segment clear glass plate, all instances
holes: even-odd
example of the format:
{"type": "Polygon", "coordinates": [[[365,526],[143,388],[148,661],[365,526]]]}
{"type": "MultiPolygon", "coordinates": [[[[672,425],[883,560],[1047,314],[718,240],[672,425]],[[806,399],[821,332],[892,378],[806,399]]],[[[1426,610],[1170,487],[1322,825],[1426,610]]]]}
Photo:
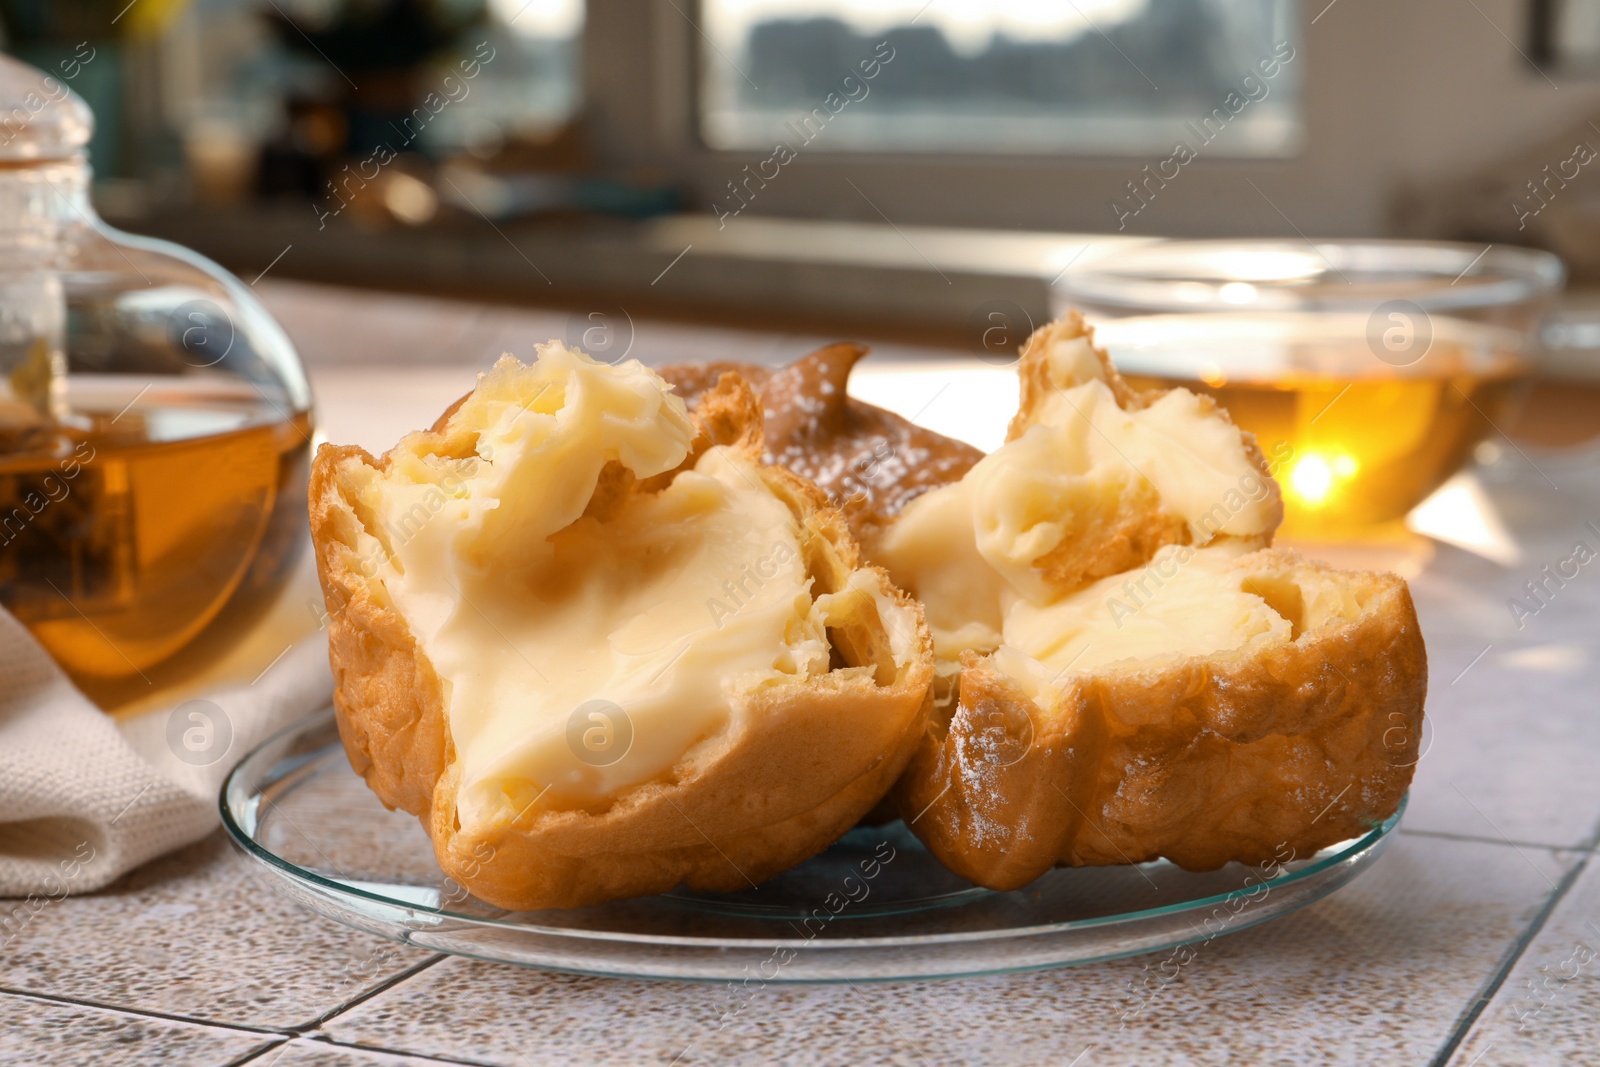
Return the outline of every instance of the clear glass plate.
{"type": "Polygon", "coordinates": [[[1260,868],[1232,864],[1214,872],[1187,872],[1165,862],[1115,867],[1057,869],[1018,891],[999,893],[979,888],[945,870],[901,823],[857,827],[826,852],[753,890],[724,894],[682,891],[568,911],[508,912],[477,901],[442,873],[417,819],[385,809],[348,765],[329,711],[274,736],[244,759],[223,784],[222,815],[228,832],[272,887],[312,910],[359,929],[434,951],[557,970],[615,976],[803,982],[949,977],[1056,967],[1159,951],[1246,928],[1316,901],[1354,878],[1383,852],[1401,812],[1366,834],[1310,856],[1260,868]]]}

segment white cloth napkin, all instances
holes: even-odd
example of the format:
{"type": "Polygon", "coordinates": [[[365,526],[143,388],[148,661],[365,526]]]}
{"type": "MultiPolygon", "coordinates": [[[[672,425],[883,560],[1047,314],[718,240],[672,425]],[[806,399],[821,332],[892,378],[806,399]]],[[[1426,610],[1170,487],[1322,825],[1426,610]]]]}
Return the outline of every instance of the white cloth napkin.
{"type": "Polygon", "coordinates": [[[0,608],[0,897],[52,898],[97,889],[148,860],[203,837],[219,824],[218,792],[227,771],[266,736],[328,704],[332,688],[325,635],[320,633],[294,646],[254,683],[220,689],[170,709],[119,723],[96,708],[72,684],[22,625],[0,608]]]}

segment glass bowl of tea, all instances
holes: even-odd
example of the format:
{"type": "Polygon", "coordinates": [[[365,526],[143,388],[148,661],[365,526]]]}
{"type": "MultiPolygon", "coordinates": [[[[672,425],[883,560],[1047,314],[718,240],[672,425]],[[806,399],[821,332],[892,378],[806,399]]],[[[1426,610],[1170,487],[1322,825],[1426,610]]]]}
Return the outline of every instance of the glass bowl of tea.
{"type": "Polygon", "coordinates": [[[1096,340],[1136,388],[1182,387],[1214,397],[1257,441],[1285,495],[1285,536],[1310,540],[1350,540],[1390,529],[1469,460],[1478,444],[1507,425],[1538,369],[1538,324],[1565,280],[1557,257],[1529,249],[1402,241],[1171,241],[1119,245],[1066,273],[1056,285],[1057,311],[1078,308],[1096,331],[1096,340]]]}

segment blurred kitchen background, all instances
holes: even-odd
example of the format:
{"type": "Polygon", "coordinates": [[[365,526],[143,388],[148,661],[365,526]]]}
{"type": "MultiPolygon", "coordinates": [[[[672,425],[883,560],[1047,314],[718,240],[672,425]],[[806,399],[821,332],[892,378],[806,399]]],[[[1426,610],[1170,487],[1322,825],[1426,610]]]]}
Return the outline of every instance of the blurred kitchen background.
{"type": "Polygon", "coordinates": [[[999,298],[1045,316],[1051,280],[1083,250],[1083,234],[1430,237],[1548,247],[1565,257],[1576,284],[1546,334],[1562,365],[1585,371],[1600,334],[1586,291],[1600,272],[1600,42],[1598,0],[897,0],[0,0],[2,47],[71,84],[99,116],[92,148],[96,205],[117,226],[186,243],[241,273],[566,307],[610,300],[641,312],[958,340],[981,303],[999,298]]]}

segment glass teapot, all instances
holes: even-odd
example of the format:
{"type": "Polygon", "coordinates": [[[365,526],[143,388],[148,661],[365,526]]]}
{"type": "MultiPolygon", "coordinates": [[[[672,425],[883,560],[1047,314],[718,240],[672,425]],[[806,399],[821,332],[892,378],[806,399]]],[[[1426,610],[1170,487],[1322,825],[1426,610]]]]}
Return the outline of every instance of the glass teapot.
{"type": "Polygon", "coordinates": [[[293,344],[246,287],[215,263],[173,244],[118,232],[99,220],[90,203],[86,149],[94,121],[86,105],[59,80],[0,55],[0,600],[77,681],[88,688],[140,678],[194,639],[219,613],[266,601],[283,584],[304,544],[307,469],[312,433],[310,392],[293,344]]]}

